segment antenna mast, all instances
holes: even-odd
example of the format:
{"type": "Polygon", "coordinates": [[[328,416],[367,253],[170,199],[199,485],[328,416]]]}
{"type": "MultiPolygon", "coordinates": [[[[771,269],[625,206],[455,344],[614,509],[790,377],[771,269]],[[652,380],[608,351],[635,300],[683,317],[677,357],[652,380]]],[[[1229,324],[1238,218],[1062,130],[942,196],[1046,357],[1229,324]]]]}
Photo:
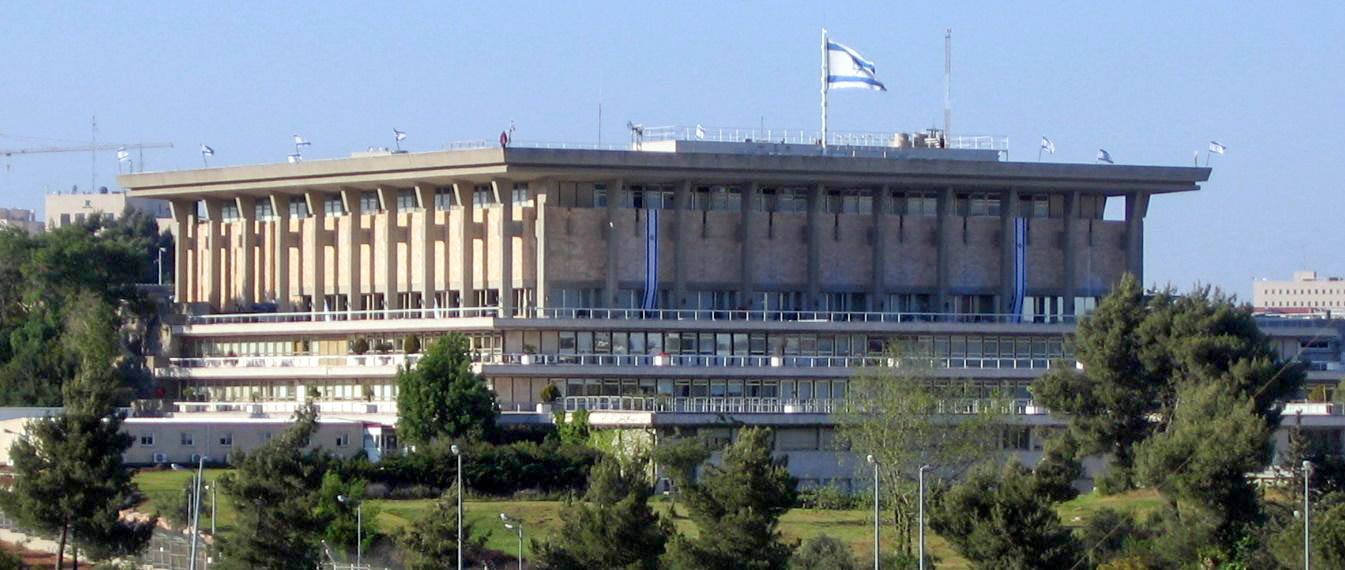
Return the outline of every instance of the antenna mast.
{"type": "Polygon", "coordinates": [[[947,28],[945,34],[945,86],[944,109],[944,140],[949,142],[951,130],[951,28],[947,28]]]}

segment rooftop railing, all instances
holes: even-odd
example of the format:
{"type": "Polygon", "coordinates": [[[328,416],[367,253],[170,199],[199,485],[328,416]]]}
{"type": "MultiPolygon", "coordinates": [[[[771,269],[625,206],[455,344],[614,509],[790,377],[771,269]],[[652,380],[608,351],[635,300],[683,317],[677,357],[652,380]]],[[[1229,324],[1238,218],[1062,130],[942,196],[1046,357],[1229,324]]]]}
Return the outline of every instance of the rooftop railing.
{"type": "MultiPolygon", "coordinates": [[[[817,145],[822,139],[821,131],[805,129],[775,129],[699,126],[670,126],[644,127],[639,140],[643,142],[672,141],[700,141],[742,143],[746,142],[809,145],[817,145]]],[[[897,148],[897,142],[900,137],[911,133],[886,132],[828,131],[828,145],[874,148],[897,148]]],[[[995,135],[963,135],[947,137],[946,141],[948,149],[962,149],[1007,151],[1009,147],[1008,137],[995,135]]],[[[938,148],[926,143],[912,148],[938,148]]],[[[908,140],[907,145],[914,145],[914,141],[908,140]]]]}
{"type": "MultiPolygon", "coordinates": [[[[982,314],[915,312],[777,310],[657,309],[605,308],[529,308],[514,308],[509,315],[516,318],[690,321],[826,322],[884,323],[991,323],[1014,324],[1071,324],[1077,319],[1072,315],[1037,315],[1030,317],[1014,314],[990,313],[982,314]]],[[[379,320],[476,318],[504,316],[499,306],[484,307],[429,309],[390,309],[370,310],[232,313],[189,315],[186,322],[193,325],[259,323],[335,322],[379,320]]]]}

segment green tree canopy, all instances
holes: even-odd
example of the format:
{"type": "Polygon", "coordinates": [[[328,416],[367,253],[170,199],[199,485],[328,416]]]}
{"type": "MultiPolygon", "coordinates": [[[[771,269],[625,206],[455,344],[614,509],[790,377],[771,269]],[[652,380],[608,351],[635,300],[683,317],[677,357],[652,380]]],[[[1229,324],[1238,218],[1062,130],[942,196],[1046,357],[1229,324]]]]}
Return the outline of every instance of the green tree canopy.
{"type": "Polygon", "coordinates": [[[440,437],[474,440],[486,440],[494,435],[496,418],[499,413],[494,394],[481,377],[472,371],[470,345],[467,338],[460,334],[448,334],[432,343],[417,364],[412,368],[400,371],[398,375],[398,434],[404,441],[423,444],[440,437]]]}
{"type": "Polygon", "coordinates": [[[1079,545],[1069,530],[1062,524],[1050,498],[1038,492],[1038,483],[1027,468],[1014,461],[1001,467],[991,463],[985,463],[972,470],[962,482],[949,489],[935,502],[930,521],[931,527],[948,541],[979,570],[1009,570],[1074,567],[1081,553],[1079,545]]]}
{"type": "Polygon", "coordinates": [[[640,456],[624,462],[609,456],[598,463],[591,472],[591,482],[583,503],[574,505],[561,513],[562,526],[555,534],[557,539],[534,543],[541,566],[554,570],[582,570],[592,568],[635,570],[657,570],[669,535],[673,532],[671,524],[654,512],[648,502],[652,491],[647,475],[647,461],[640,456]]]}
{"type": "Polygon", "coordinates": [[[696,538],[674,537],[664,561],[673,569],[722,570],[738,569],[761,570],[777,570],[785,568],[793,548],[784,543],[778,529],[778,518],[795,503],[797,481],[788,473],[785,458],[774,459],[771,452],[772,433],[764,428],[744,428],[738,431],[736,440],[723,451],[721,465],[707,467],[699,481],[685,487],[684,497],[698,530],[696,538]]]}
{"type": "Polygon", "coordinates": [[[28,425],[27,436],[18,439],[9,452],[16,472],[14,487],[1,495],[8,512],[32,527],[59,534],[58,550],[63,551],[70,538],[98,558],[140,552],[148,542],[155,520],[138,522],[121,519],[119,512],[133,503],[134,488],[121,456],[131,446],[131,437],[121,431],[122,419],[116,408],[116,395],[122,388],[115,365],[122,356],[112,309],[96,295],[85,293],[78,298],[86,310],[69,315],[67,349],[76,356],[77,373],[62,386],[65,409],[61,415],[35,420],[28,425]]]}
{"type": "Polygon", "coordinates": [[[219,567],[230,569],[267,569],[314,568],[320,560],[319,541],[326,527],[326,521],[316,509],[322,474],[319,463],[304,450],[317,428],[317,413],[310,405],[296,412],[293,425],[250,453],[241,453],[233,461],[237,468],[220,478],[221,487],[236,511],[236,531],[219,541],[219,567]]]}
{"type": "MultiPolygon", "coordinates": [[[[456,505],[456,486],[447,491],[435,501],[432,511],[415,525],[409,525],[395,536],[400,549],[403,563],[407,570],[440,570],[449,566],[457,560],[457,527],[458,519],[456,505]]],[[[485,543],[489,534],[478,536],[471,524],[464,521],[463,525],[464,563],[477,563],[485,554],[485,543]]]]}
{"type": "Polygon", "coordinates": [[[861,568],[849,546],[836,538],[826,535],[819,535],[804,541],[795,552],[788,566],[789,570],[860,570],[861,568]]]}

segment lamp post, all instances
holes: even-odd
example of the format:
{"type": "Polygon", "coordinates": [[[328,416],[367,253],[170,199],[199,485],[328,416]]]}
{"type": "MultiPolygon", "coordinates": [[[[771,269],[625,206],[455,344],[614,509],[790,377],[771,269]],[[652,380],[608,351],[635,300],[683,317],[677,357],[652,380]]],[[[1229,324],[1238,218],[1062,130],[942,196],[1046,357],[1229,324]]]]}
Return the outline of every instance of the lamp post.
{"type": "Polygon", "coordinates": [[[353,504],[355,508],[357,516],[357,558],[356,567],[362,567],[362,503],[344,495],[338,495],[337,498],[341,503],[348,504],[353,504]]]}
{"type": "Polygon", "coordinates": [[[190,551],[189,570],[196,570],[197,558],[197,546],[199,535],[199,518],[200,498],[203,476],[203,469],[204,461],[209,458],[203,455],[198,458],[198,468],[194,485],[193,495],[192,516],[192,531],[190,551]]]}
{"type": "Polygon", "coordinates": [[[524,555],[523,544],[524,531],[522,522],[516,519],[512,519],[506,513],[500,513],[500,517],[504,524],[505,528],[511,530],[516,530],[518,538],[518,549],[519,569],[522,570],[524,567],[524,555]]]}
{"type": "Polygon", "coordinates": [[[1303,492],[1303,510],[1304,532],[1303,536],[1304,550],[1304,566],[1305,570],[1310,570],[1310,499],[1309,494],[1312,465],[1310,461],[1305,460],[1302,464],[1304,485],[1303,492]]]}
{"type": "Polygon", "coordinates": [[[457,490],[457,549],[457,570],[463,570],[462,532],[463,516],[463,498],[462,475],[462,457],[460,447],[456,444],[452,444],[450,450],[456,458],[457,466],[455,475],[457,490]]]}
{"type": "Polygon", "coordinates": [[[919,486],[918,505],[918,553],[919,557],[918,566],[919,570],[924,570],[926,557],[925,550],[925,493],[924,472],[930,468],[930,465],[923,465],[918,470],[918,482],[919,486]]]}
{"type": "Polygon", "coordinates": [[[874,570],[880,570],[880,497],[879,466],[873,454],[867,455],[867,462],[873,467],[873,492],[874,510],[873,514],[874,520],[874,570]]]}
{"type": "Polygon", "coordinates": [[[158,285],[162,286],[164,284],[163,279],[162,263],[163,255],[166,251],[166,248],[160,246],[158,249],[157,263],[156,263],[158,271],[158,285]]]}
{"type": "Polygon", "coordinates": [[[217,498],[217,484],[210,484],[205,486],[205,488],[210,494],[210,505],[212,510],[211,515],[211,532],[212,536],[216,536],[216,520],[217,498]]]}

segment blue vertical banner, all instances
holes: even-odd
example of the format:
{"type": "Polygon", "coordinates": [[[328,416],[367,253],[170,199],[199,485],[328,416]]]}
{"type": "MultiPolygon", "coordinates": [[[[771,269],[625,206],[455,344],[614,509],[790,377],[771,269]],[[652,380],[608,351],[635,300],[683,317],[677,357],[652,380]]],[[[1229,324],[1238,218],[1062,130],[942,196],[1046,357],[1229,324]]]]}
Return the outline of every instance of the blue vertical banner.
{"type": "Polygon", "coordinates": [[[1014,262],[1013,273],[1014,277],[1013,317],[1015,322],[1022,317],[1025,302],[1027,283],[1027,266],[1026,261],[1028,226],[1028,218],[1018,217],[1014,221],[1014,262]]]}
{"type": "Polygon", "coordinates": [[[645,251],[646,255],[644,293],[642,304],[642,309],[650,310],[658,308],[659,220],[659,209],[647,209],[646,216],[645,251]]]}

